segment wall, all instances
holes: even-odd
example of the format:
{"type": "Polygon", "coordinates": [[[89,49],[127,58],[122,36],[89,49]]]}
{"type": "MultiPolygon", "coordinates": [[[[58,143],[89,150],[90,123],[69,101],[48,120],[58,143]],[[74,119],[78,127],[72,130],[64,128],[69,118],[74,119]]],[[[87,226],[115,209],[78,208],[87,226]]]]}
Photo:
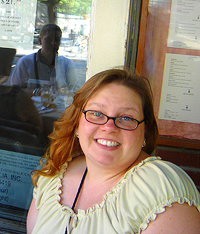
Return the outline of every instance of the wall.
{"type": "Polygon", "coordinates": [[[88,56],[87,72],[86,76],[86,80],[96,73],[106,69],[124,65],[126,46],[127,30],[130,0],[93,0],[92,6],[91,19],[91,33],[89,41],[88,56]]]}
{"type": "Polygon", "coordinates": [[[158,146],[155,152],[155,155],[160,157],[164,160],[169,161],[179,166],[191,177],[195,184],[198,190],[200,191],[200,166],[199,168],[200,162],[200,150],[194,149],[189,149],[182,147],[172,147],[168,146],[158,145],[158,146]]]}

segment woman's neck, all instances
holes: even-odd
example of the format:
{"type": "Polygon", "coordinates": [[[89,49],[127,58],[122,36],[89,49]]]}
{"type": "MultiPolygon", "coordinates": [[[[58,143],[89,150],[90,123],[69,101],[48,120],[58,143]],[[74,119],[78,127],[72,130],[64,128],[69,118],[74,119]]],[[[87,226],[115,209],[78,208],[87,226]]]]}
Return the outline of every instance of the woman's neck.
{"type": "Polygon", "coordinates": [[[149,157],[149,155],[142,151],[141,153],[136,160],[131,163],[127,165],[121,166],[117,165],[115,166],[113,165],[109,166],[101,165],[97,162],[94,162],[87,159],[87,156],[86,159],[86,163],[88,172],[87,175],[87,180],[89,180],[91,184],[93,180],[94,182],[94,184],[98,182],[101,183],[111,182],[112,184],[112,181],[117,181],[121,179],[125,174],[128,170],[137,165],[142,161],[148,157],[149,157]]]}

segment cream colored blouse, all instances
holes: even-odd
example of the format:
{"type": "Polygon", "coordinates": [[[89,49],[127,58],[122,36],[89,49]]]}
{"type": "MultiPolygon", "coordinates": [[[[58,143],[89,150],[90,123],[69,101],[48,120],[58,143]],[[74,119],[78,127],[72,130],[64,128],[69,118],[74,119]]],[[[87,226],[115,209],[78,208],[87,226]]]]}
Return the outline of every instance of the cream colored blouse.
{"type": "Polygon", "coordinates": [[[113,234],[138,233],[147,228],[149,222],[155,220],[157,215],[165,210],[166,206],[170,207],[172,203],[177,202],[181,204],[188,203],[190,206],[195,205],[200,212],[200,196],[193,182],[187,174],[181,169],[172,163],[163,161],[158,157],[149,157],[135,167],[131,168],[119,182],[108,192],[104,195],[102,204],[97,204],[86,210],[78,210],[78,214],[75,214],[71,208],[60,204],[61,182],[64,170],[54,177],[40,177],[38,183],[38,187],[34,189],[33,195],[36,200],[36,206],[39,211],[37,221],[32,234],[64,234],[67,226],[67,233],[76,234],[113,234]],[[69,225],[71,217],[73,225],[69,225]]]}

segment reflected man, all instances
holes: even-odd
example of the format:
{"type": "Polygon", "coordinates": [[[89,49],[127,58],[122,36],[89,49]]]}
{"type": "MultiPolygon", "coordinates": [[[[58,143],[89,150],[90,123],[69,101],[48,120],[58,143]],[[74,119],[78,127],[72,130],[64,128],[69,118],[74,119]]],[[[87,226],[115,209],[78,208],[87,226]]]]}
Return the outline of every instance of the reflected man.
{"type": "Polygon", "coordinates": [[[75,91],[80,88],[76,73],[75,64],[69,59],[63,56],[58,56],[58,50],[60,45],[62,34],[60,27],[54,24],[46,24],[40,31],[40,35],[38,39],[39,43],[42,47],[37,53],[33,53],[29,55],[24,56],[20,58],[11,76],[11,84],[18,85],[23,88],[27,88],[32,92],[38,88],[42,87],[43,84],[46,84],[55,88],[67,87],[67,88],[75,91]]]}
{"type": "Polygon", "coordinates": [[[42,130],[43,128],[43,124],[40,116],[39,115],[37,110],[28,94],[22,90],[17,86],[9,86],[1,85],[6,81],[9,76],[11,69],[12,62],[16,53],[16,50],[12,48],[4,48],[0,47],[0,119],[17,121],[18,122],[22,122],[34,125],[36,127],[37,127],[42,130]]]}

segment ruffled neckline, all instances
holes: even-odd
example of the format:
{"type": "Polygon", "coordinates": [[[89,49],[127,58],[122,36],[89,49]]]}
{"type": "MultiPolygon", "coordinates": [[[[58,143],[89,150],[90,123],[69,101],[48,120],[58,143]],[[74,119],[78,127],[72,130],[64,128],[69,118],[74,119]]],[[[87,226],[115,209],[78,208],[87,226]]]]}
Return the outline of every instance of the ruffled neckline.
{"type": "Polygon", "coordinates": [[[82,216],[90,214],[90,213],[96,211],[94,210],[103,208],[107,200],[107,198],[115,194],[121,187],[126,181],[131,174],[139,168],[140,168],[148,162],[157,160],[161,160],[161,157],[151,156],[141,161],[141,162],[129,169],[119,181],[119,182],[114,185],[112,189],[107,192],[103,197],[103,201],[99,204],[94,204],[93,207],[90,207],[86,210],[78,209],[77,215],[71,208],[71,207],[64,205],[60,203],[61,198],[60,195],[62,192],[62,184],[61,182],[63,178],[63,176],[68,166],[69,161],[68,161],[60,172],[57,176],[57,177],[59,180],[57,188],[57,199],[59,206],[61,206],[63,211],[65,211],[67,210],[72,216],[74,218],[77,216],[82,216]]]}

